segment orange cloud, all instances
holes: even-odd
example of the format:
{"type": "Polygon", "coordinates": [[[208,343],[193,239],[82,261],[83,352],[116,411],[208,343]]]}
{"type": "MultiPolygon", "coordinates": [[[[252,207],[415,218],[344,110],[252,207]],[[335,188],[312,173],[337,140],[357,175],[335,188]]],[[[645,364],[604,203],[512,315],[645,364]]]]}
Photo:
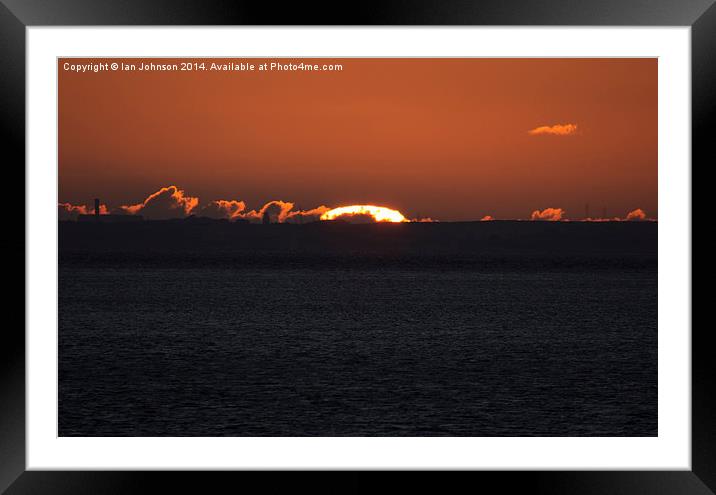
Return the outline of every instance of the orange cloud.
{"type": "Polygon", "coordinates": [[[240,213],[244,211],[246,206],[243,201],[229,200],[214,200],[200,209],[197,215],[199,216],[218,219],[227,219],[231,220],[240,217],[240,213]]]}
{"type": "MultiPolygon", "coordinates": [[[[124,205],[114,209],[112,213],[122,215],[141,215],[148,219],[158,220],[165,219],[182,218],[192,214],[202,217],[233,220],[244,219],[254,222],[263,222],[264,214],[268,215],[272,223],[305,223],[319,220],[322,214],[330,210],[326,205],[307,210],[293,210],[294,203],[278,200],[269,201],[257,210],[246,211],[246,205],[244,201],[234,200],[213,200],[201,206],[198,197],[188,196],[184,191],[173,185],[162,188],[148,196],[143,202],[132,205],[124,205]]],[[[58,208],[59,219],[76,219],[79,214],[91,213],[91,209],[83,205],[72,205],[68,203],[59,203],[58,208]]],[[[107,206],[101,205],[101,211],[104,215],[108,213],[107,206]]]]}
{"type": "Polygon", "coordinates": [[[118,213],[140,214],[149,219],[166,219],[186,217],[189,213],[199,205],[199,198],[196,197],[186,196],[184,191],[172,185],[173,186],[164,187],[149,196],[141,203],[133,205],[125,205],[120,207],[118,213]]]}
{"type": "Polygon", "coordinates": [[[278,200],[272,200],[267,203],[258,210],[251,210],[247,212],[237,213],[233,218],[242,218],[254,222],[263,222],[265,212],[272,223],[306,223],[320,220],[320,216],[331,209],[324,205],[308,210],[294,210],[294,203],[278,200]]]}
{"type": "Polygon", "coordinates": [[[292,203],[279,200],[274,200],[267,203],[259,210],[252,210],[248,212],[237,215],[237,218],[243,218],[252,221],[262,221],[265,213],[267,213],[269,218],[272,223],[283,223],[287,217],[294,204],[292,203]]]}
{"type": "Polygon", "coordinates": [[[321,215],[322,215],[328,211],[330,211],[330,208],[322,205],[316,208],[309,210],[302,210],[292,211],[288,213],[285,219],[285,222],[292,223],[303,223],[320,220],[321,215]]]}
{"type": "MultiPolygon", "coordinates": [[[[58,203],[58,220],[76,220],[79,215],[94,214],[94,207],[88,207],[85,205],[73,205],[69,203],[58,203]]],[[[107,214],[109,213],[106,205],[102,204],[100,206],[100,214],[107,214]]]]}
{"type": "Polygon", "coordinates": [[[648,218],[646,214],[642,209],[639,208],[629,212],[624,218],[619,217],[607,218],[592,218],[590,217],[582,219],[581,221],[586,222],[610,222],[633,221],[656,221],[656,219],[648,218]]]}
{"type": "Polygon", "coordinates": [[[575,134],[577,131],[577,124],[557,124],[550,126],[543,126],[537,127],[528,131],[528,135],[553,135],[562,136],[575,134]]]}
{"type": "Polygon", "coordinates": [[[560,221],[565,213],[564,209],[558,208],[547,208],[541,211],[537,210],[532,212],[531,216],[531,220],[544,221],[560,221]]]}
{"type": "MultiPolygon", "coordinates": [[[[182,218],[192,214],[203,217],[232,220],[243,219],[253,222],[262,222],[266,213],[272,223],[308,223],[321,220],[332,214],[336,218],[352,223],[373,222],[384,219],[375,212],[379,210],[398,215],[397,221],[424,222],[438,222],[430,217],[423,217],[407,220],[396,210],[368,205],[357,205],[332,209],[324,205],[308,210],[294,210],[294,203],[280,200],[272,200],[263,205],[260,209],[247,211],[245,202],[237,200],[214,200],[199,207],[199,198],[186,195],[184,191],[173,185],[162,188],[148,196],[143,202],[132,205],[123,205],[111,212],[115,214],[140,214],[149,219],[163,219],[182,218]]],[[[58,220],[77,220],[78,216],[95,213],[93,207],[68,203],[58,203],[58,220]]],[[[649,218],[644,210],[638,208],[627,213],[626,217],[602,218],[584,218],[578,221],[589,222],[656,221],[656,219],[649,218]]],[[[565,209],[552,207],[541,210],[534,210],[529,218],[534,221],[567,221],[565,209]]],[[[100,204],[100,214],[105,215],[110,212],[105,204],[100,204]]],[[[492,221],[496,219],[491,215],[485,215],[479,221],[492,221]]]]}
{"type": "Polygon", "coordinates": [[[647,219],[646,214],[642,209],[638,208],[628,213],[625,220],[628,221],[642,221],[647,219]]]}

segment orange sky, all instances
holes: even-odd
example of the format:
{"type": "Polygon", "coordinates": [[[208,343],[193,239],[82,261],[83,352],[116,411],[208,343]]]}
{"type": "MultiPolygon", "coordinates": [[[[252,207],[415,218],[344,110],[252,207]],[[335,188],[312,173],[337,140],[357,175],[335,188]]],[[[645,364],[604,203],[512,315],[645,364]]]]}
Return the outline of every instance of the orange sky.
{"type": "MultiPolygon", "coordinates": [[[[378,204],[398,209],[411,219],[418,215],[441,220],[476,220],[488,214],[496,218],[529,218],[531,211],[550,207],[566,209],[566,218],[583,218],[587,202],[593,216],[600,216],[605,205],[609,216],[622,216],[638,207],[657,218],[657,59],[392,59],[300,59],[314,63],[341,63],[341,72],[215,72],[211,71],[151,72],[110,71],[78,73],[62,70],[65,62],[80,64],[99,60],[59,59],[59,201],[89,205],[96,196],[110,207],[138,203],[162,186],[176,185],[203,202],[218,199],[243,201],[252,209],[272,200],[292,201],[303,210],[321,205],[378,204]]],[[[180,63],[179,59],[124,59],[125,63],[180,63]]],[[[221,59],[181,59],[208,63],[229,61],[221,59]]],[[[276,59],[251,59],[256,65],[276,59]]]]}

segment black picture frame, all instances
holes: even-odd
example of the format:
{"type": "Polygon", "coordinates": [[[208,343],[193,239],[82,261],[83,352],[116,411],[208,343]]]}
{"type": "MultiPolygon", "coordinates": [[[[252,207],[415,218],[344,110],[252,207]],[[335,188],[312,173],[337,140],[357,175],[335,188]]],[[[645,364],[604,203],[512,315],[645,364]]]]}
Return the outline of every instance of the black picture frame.
{"type": "MultiPolygon", "coordinates": [[[[0,0],[0,120],[2,124],[3,161],[6,173],[23,171],[23,176],[7,183],[17,197],[5,199],[24,206],[24,174],[25,152],[25,31],[28,26],[209,25],[571,25],[691,26],[692,51],[692,163],[704,168],[713,160],[711,140],[716,118],[716,7],[713,0],[535,0],[505,1],[436,0],[363,2],[328,5],[299,2],[279,6],[273,2],[214,0],[0,0]]],[[[25,471],[25,328],[8,317],[18,312],[23,291],[13,289],[5,295],[6,315],[0,354],[0,490],[9,493],[120,493],[150,491],[160,482],[163,492],[175,487],[205,491],[217,483],[256,480],[256,473],[107,472],[51,472],[25,471]]],[[[713,390],[716,372],[709,342],[710,328],[695,325],[692,330],[692,471],[481,472],[463,473],[458,478],[474,487],[499,486],[502,493],[516,490],[555,494],[630,493],[699,494],[716,493],[716,407],[713,390]]],[[[7,261],[25,258],[24,216],[17,213],[6,221],[1,248],[7,261]]],[[[375,474],[361,473],[342,475],[332,473],[313,488],[330,487],[344,491],[379,482],[375,474]]],[[[445,478],[414,477],[422,488],[445,488],[445,478]]],[[[292,477],[291,484],[307,479],[298,474],[292,477]]],[[[277,480],[271,476],[269,484],[274,488],[277,480]]]]}

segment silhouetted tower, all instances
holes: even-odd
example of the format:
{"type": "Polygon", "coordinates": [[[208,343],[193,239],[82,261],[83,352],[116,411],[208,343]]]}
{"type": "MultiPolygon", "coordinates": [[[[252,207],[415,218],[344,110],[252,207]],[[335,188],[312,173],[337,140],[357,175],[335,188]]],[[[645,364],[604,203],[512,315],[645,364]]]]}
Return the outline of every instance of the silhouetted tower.
{"type": "Polygon", "coordinates": [[[95,216],[99,216],[100,214],[100,200],[97,198],[95,198],[94,201],[94,214],[95,216]]]}
{"type": "Polygon", "coordinates": [[[262,221],[262,222],[264,225],[272,223],[271,222],[270,216],[268,210],[269,209],[266,209],[263,214],[262,221]]]}

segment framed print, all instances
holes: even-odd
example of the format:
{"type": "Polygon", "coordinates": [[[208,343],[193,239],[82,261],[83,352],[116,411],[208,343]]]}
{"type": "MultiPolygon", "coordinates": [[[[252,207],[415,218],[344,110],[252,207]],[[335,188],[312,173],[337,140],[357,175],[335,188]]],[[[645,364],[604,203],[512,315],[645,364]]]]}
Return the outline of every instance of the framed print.
{"type": "MultiPolygon", "coordinates": [[[[24,171],[24,217],[11,213],[8,222],[24,220],[25,326],[9,326],[3,371],[2,486],[8,493],[133,491],[147,480],[202,486],[211,471],[286,470],[359,470],[336,481],[357,489],[374,470],[470,470],[477,481],[547,493],[711,493],[716,485],[711,364],[706,330],[691,326],[691,165],[711,155],[706,145],[712,125],[716,9],[710,2],[642,4],[548,2],[536,10],[531,2],[403,6],[388,2],[346,18],[308,7],[266,10],[249,3],[130,4],[65,1],[51,5],[5,1],[2,7],[3,116],[9,163],[24,171]],[[198,470],[194,476],[156,472],[198,470]]],[[[6,243],[9,255],[18,245],[15,233],[6,243]]]]}

